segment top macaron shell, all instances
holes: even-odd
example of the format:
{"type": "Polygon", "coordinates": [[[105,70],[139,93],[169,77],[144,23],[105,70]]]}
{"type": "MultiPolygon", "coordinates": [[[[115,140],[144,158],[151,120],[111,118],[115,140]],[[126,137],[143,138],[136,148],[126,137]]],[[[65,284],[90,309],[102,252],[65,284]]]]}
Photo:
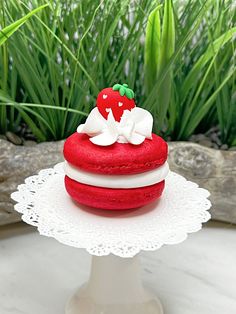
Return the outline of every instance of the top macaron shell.
{"type": "Polygon", "coordinates": [[[115,175],[130,174],[135,174],[145,172],[157,168],[165,163],[167,159],[168,149],[167,143],[160,137],[155,134],[152,134],[152,139],[147,139],[140,145],[134,145],[127,143],[119,143],[117,142],[110,146],[99,146],[95,145],[89,140],[89,136],[85,134],[80,134],[76,132],[66,139],[64,146],[64,151],[63,151],[65,159],[74,166],[86,171],[101,174],[115,175]]]}

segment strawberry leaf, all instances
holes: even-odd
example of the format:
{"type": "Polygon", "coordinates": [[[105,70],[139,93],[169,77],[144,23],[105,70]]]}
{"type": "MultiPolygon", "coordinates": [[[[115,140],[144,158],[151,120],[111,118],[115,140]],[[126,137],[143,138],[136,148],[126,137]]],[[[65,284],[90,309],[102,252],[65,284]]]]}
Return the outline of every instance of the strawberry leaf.
{"type": "Polygon", "coordinates": [[[126,89],[125,96],[126,94],[127,98],[132,99],[133,97],[132,98],[132,93],[130,89],[126,89]]]}
{"type": "Polygon", "coordinates": [[[129,89],[129,90],[131,93],[131,98],[134,98],[135,95],[132,89],[129,89]]]}
{"type": "Polygon", "coordinates": [[[115,84],[112,88],[113,90],[118,91],[119,91],[120,95],[123,96],[125,95],[128,99],[130,99],[134,98],[134,93],[132,89],[128,88],[128,84],[115,84]]]}
{"type": "Polygon", "coordinates": [[[126,88],[122,86],[121,85],[119,92],[121,96],[124,96],[126,92],[126,88]]]}
{"type": "Polygon", "coordinates": [[[116,84],[111,88],[116,91],[117,90],[121,90],[119,89],[123,86],[119,84],[116,84]]]}

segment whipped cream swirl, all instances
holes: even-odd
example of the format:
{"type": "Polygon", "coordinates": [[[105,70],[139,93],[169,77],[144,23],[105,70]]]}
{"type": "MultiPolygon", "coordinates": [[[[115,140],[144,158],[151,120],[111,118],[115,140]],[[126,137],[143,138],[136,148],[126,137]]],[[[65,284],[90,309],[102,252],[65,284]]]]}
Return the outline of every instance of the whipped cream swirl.
{"type": "Polygon", "coordinates": [[[90,140],[93,144],[101,146],[108,146],[114,144],[115,142],[122,143],[130,143],[134,145],[138,145],[142,143],[147,138],[152,140],[152,134],[153,118],[151,114],[146,110],[141,108],[135,107],[131,111],[125,110],[121,118],[120,122],[115,121],[115,120],[111,109],[108,115],[108,117],[106,120],[101,114],[96,106],[90,113],[85,123],[78,126],[77,131],[79,133],[84,133],[90,136],[90,140]]]}

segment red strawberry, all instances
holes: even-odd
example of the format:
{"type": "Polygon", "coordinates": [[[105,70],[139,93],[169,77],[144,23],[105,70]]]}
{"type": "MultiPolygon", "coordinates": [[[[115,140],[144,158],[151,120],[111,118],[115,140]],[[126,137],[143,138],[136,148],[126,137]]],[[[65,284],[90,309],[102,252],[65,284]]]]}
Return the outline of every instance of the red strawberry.
{"type": "Polygon", "coordinates": [[[113,115],[115,119],[115,120],[119,122],[123,114],[124,110],[130,110],[134,108],[135,106],[134,96],[134,92],[130,89],[129,89],[127,84],[116,84],[111,88],[106,88],[101,91],[98,95],[96,104],[98,108],[99,111],[106,120],[107,118],[110,110],[112,110],[113,115]]]}

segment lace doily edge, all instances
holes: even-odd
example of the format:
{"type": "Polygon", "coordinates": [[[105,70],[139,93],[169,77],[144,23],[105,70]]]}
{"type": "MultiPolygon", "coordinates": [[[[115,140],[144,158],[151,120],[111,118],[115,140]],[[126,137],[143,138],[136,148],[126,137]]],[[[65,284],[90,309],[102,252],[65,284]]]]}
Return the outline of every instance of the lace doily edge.
{"type": "MultiPolygon", "coordinates": [[[[114,243],[113,247],[107,246],[101,246],[100,248],[93,246],[83,245],[79,246],[72,241],[65,240],[63,237],[55,233],[48,234],[42,231],[38,222],[30,219],[28,219],[28,212],[26,213],[22,210],[20,208],[24,207],[24,201],[21,194],[21,189],[27,187],[27,182],[42,175],[47,171],[51,171],[51,174],[58,174],[58,170],[62,170],[61,169],[63,163],[60,163],[51,168],[44,169],[39,171],[38,175],[34,175],[29,177],[25,179],[25,183],[18,186],[18,190],[12,193],[10,196],[13,200],[17,202],[14,207],[16,211],[22,214],[22,220],[28,224],[36,227],[40,235],[46,236],[50,238],[55,238],[59,242],[65,245],[86,250],[89,254],[97,256],[105,256],[111,254],[124,258],[132,258],[141,251],[152,251],[156,250],[160,248],[164,245],[172,245],[181,243],[186,240],[189,234],[199,231],[202,227],[203,223],[205,223],[211,219],[211,214],[207,211],[211,208],[211,203],[209,199],[207,199],[210,195],[209,191],[203,188],[200,188],[198,184],[187,179],[180,175],[175,173],[175,174],[183,179],[183,180],[192,184],[197,188],[204,194],[205,202],[202,212],[204,212],[205,216],[204,220],[199,221],[196,224],[196,221],[184,231],[178,231],[178,240],[170,241],[171,240],[153,243],[151,246],[132,246],[132,249],[128,248],[128,246],[122,245],[122,248],[117,245],[114,249],[114,243]],[[125,250],[127,246],[127,251],[125,250]]],[[[28,200],[25,206],[29,204],[28,200]]],[[[37,186],[36,182],[34,186],[37,186]]],[[[32,195],[32,201],[33,199],[33,193],[32,195]]]]}

